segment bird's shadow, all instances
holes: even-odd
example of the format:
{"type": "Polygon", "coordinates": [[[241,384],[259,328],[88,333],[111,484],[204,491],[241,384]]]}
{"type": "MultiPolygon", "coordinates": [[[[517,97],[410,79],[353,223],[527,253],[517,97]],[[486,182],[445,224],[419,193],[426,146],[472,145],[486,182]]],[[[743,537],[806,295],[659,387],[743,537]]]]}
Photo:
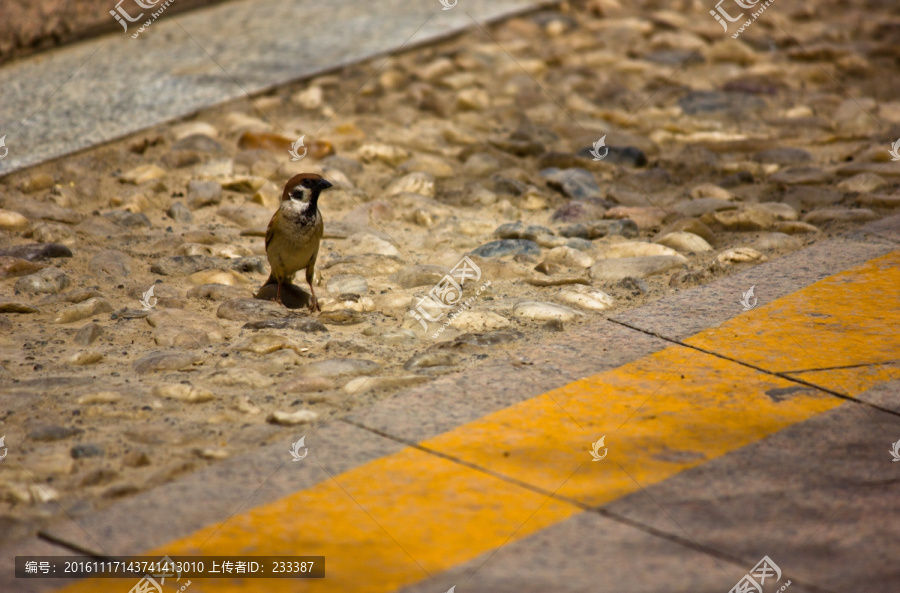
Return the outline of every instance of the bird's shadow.
{"type": "MultiPolygon", "coordinates": [[[[308,308],[310,303],[311,297],[309,293],[297,286],[289,283],[282,283],[280,293],[282,302],[286,308],[295,309],[308,308]]],[[[278,288],[276,283],[268,283],[263,285],[254,297],[261,300],[275,300],[278,288]]]]}

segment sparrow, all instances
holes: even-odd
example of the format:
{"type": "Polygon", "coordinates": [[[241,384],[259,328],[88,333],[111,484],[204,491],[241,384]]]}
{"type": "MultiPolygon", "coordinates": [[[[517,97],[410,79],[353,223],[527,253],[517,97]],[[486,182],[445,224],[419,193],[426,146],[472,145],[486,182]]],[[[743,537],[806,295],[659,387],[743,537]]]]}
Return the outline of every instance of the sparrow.
{"type": "Polygon", "coordinates": [[[331,183],[314,173],[304,173],[292,177],[285,185],[280,206],[269,222],[265,238],[265,247],[271,270],[267,284],[274,282],[278,285],[275,300],[281,302],[280,290],[282,284],[291,282],[295,273],[302,269],[306,269],[306,279],[311,292],[310,311],[320,311],[313,287],[314,268],[324,228],[322,216],[317,207],[320,192],[332,187],[331,183]]]}

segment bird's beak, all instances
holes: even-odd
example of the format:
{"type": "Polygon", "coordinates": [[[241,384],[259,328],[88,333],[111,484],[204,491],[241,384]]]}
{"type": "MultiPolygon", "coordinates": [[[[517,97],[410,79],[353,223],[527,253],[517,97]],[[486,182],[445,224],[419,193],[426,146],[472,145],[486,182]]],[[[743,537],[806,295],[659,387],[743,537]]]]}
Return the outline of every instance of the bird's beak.
{"type": "Polygon", "coordinates": [[[322,179],[317,183],[317,188],[321,191],[325,190],[329,188],[333,187],[333,184],[328,181],[324,179],[322,179]]]}

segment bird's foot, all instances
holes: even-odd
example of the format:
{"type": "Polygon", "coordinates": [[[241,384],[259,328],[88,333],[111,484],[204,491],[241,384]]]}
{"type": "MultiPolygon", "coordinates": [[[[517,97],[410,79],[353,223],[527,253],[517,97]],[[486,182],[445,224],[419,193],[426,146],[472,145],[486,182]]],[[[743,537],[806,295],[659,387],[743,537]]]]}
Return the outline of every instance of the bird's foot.
{"type": "Polygon", "coordinates": [[[314,312],[321,311],[321,308],[315,296],[312,296],[310,299],[309,306],[310,312],[314,312]]]}

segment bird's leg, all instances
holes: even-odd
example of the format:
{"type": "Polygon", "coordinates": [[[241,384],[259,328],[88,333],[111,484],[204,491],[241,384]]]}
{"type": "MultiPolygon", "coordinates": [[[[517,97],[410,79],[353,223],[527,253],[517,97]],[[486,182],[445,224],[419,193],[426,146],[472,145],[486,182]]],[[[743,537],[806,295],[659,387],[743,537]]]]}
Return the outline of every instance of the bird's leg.
{"type": "Polygon", "coordinates": [[[312,283],[310,281],[309,286],[311,294],[310,303],[309,305],[310,311],[322,311],[318,304],[317,299],[315,295],[312,283]]]}
{"type": "Polygon", "coordinates": [[[281,282],[277,280],[277,285],[276,296],[275,301],[284,304],[281,300],[280,294],[281,282]]]}

